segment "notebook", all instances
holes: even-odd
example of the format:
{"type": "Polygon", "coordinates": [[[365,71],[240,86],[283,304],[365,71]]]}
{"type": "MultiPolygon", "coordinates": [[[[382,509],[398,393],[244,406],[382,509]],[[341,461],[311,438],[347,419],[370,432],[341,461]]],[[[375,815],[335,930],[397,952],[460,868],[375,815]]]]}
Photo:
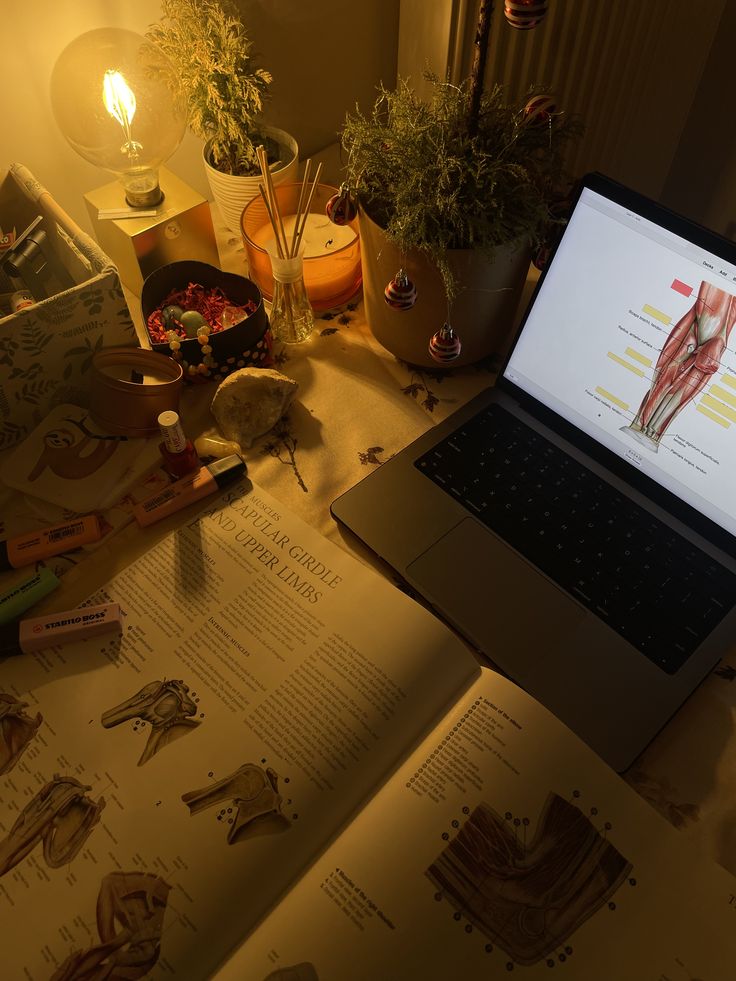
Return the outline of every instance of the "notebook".
{"type": "Polygon", "coordinates": [[[497,383],[332,502],[332,516],[379,555],[483,656],[537,698],[620,772],[628,767],[736,640],[734,605],[736,598],[736,338],[736,246],[601,175],[592,173],[581,181],[565,228],[540,279],[497,383]]]}

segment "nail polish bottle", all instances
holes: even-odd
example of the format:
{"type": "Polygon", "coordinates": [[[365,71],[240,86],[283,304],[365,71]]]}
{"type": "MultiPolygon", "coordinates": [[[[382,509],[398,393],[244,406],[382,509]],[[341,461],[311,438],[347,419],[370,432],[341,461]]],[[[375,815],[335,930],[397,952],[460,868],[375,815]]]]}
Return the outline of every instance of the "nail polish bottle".
{"type": "Polygon", "coordinates": [[[201,462],[191,441],[186,438],[182,428],[178,413],[172,410],[167,410],[160,413],[157,420],[162,438],[159,448],[167,471],[173,476],[179,478],[201,468],[201,462]]]}

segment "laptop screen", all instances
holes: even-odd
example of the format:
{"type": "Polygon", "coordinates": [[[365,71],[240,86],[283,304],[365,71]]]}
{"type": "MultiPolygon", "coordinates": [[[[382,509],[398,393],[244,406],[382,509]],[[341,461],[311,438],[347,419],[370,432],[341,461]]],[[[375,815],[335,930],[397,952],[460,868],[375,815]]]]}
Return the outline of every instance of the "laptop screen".
{"type": "Polygon", "coordinates": [[[736,466],[732,465],[736,441],[736,334],[729,338],[736,318],[736,266],[652,219],[657,207],[642,208],[649,217],[586,186],[582,191],[551,263],[547,268],[503,376],[732,534],[736,536],[736,466]]]}

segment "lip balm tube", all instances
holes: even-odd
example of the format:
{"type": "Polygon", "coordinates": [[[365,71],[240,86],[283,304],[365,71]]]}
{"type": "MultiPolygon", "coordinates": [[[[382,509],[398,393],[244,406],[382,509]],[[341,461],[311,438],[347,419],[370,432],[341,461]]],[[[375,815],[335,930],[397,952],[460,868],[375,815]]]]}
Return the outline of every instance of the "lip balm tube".
{"type": "Polygon", "coordinates": [[[0,569],[19,568],[89,543],[99,541],[103,533],[97,515],[87,515],[80,518],[21,535],[0,543],[0,569]]]}
{"type": "Polygon", "coordinates": [[[80,608],[36,618],[25,619],[16,624],[7,624],[0,628],[0,657],[31,653],[42,649],[83,639],[92,638],[114,631],[120,631],[122,627],[121,611],[118,603],[107,604],[80,608]]]}
{"type": "Polygon", "coordinates": [[[12,622],[28,609],[59,586],[60,580],[49,568],[42,568],[35,575],[0,595],[0,625],[12,622]]]}
{"type": "Polygon", "coordinates": [[[133,513],[139,525],[148,526],[184,508],[189,504],[206,496],[229,484],[246,472],[245,462],[237,455],[233,455],[216,461],[177,481],[167,488],[142,501],[133,508],[133,513]]]}

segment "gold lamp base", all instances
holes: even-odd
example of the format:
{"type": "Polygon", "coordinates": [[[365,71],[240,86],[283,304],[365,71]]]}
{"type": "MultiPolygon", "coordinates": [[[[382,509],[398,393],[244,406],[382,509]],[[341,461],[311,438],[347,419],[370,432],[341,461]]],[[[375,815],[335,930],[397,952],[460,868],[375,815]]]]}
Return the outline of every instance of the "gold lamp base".
{"type": "Polygon", "coordinates": [[[171,262],[182,260],[197,260],[219,267],[219,259],[209,202],[165,168],[160,168],[160,184],[164,197],[151,216],[117,218],[100,218],[100,212],[127,210],[123,187],[117,180],[84,195],[96,239],[103,250],[117,266],[120,279],[130,291],[140,296],[144,280],[153,271],[171,262]]]}

